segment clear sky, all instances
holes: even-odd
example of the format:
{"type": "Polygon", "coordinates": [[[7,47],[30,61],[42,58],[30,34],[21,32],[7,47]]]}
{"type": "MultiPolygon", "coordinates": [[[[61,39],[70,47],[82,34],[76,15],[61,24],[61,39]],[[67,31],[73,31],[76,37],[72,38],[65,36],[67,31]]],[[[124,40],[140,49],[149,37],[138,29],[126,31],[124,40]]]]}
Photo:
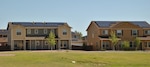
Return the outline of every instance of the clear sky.
{"type": "Polygon", "coordinates": [[[0,0],[0,29],[6,29],[7,27],[8,22],[45,22],[66,22],[72,27],[72,31],[76,30],[83,33],[83,35],[86,35],[86,30],[91,21],[95,20],[96,21],[106,21],[104,20],[111,21],[148,21],[146,22],[150,23],[150,0],[0,0]]]}

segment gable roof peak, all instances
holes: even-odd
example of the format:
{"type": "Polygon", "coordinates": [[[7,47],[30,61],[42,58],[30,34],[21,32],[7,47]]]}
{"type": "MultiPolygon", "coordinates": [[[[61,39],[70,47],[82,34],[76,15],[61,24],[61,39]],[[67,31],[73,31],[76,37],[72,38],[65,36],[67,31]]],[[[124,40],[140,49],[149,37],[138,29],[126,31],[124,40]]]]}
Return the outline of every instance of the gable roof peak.
{"type": "Polygon", "coordinates": [[[116,25],[116,24],[124,22],[122,23],[131,23],[138,26],[142,28],[150,28],[150,24],[149,24],[145,21],[91,21],[94,22],[98,25],[98,27],[104,28],[108,28],[112,26],[112,25],[116,25]]]}

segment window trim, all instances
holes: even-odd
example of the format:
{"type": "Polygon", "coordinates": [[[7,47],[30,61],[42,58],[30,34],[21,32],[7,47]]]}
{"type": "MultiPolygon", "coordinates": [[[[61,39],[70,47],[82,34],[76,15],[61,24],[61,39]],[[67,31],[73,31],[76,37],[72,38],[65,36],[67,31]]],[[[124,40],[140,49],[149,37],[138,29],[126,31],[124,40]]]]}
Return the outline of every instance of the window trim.
{"type": "Polygon", "coordinates": [[[42,30],[44,31],[44,34],[47,34],[47,29],[42,30]]]}
{"type": "Polygon", "coordinates": [[[102,30],[102,35],[108,35],[108,30],[104,29],[106,30],[102,30]]]}
{"type": "Polygon", "coordinates": [[[146,35],[150,35],[150,30],[145,30],[144,31],[145,36],[146,35]],[[145,32],[147,31],[147,33],[145,32]]]}
{"type": "Polygon", "coordinates": [[[135,29],[131,30],[132,37],[133,36],[137,36],[138,34],[138,30],[135,29]],[[134,35],[134,33],[132,32],[136,31],[136,35],[134,35]]]}
{"type": "Polygon", "coordinates": [[[38,29],[35,29],[34,32],[36,34],[38,34],[38,29]]]}
{"type": "Polygon", "coordinates": [[[116,30],[116,34],[117,36],[122,36],[123,32],[122,32],[123,30],[116,30]],[[118,32],[119,31],[119,33],[118,32]],[[120,34],[118,35],[118,34],[120,34]]]}
{"type": "Polygon", "coordinates": [[[31,29],[27,29],[27,34],[31,34],[31,29]]]}
{"type": "Polygon", "coordinates": [[[63,35],[67,35],[67,30],[65,29],[63,29],[62,33],[63,35]]]}
{"type": "Polygon", "coordinates": [[[21,30],[19,29],[16,30],[16,35],[21,35],[21,30]]]}

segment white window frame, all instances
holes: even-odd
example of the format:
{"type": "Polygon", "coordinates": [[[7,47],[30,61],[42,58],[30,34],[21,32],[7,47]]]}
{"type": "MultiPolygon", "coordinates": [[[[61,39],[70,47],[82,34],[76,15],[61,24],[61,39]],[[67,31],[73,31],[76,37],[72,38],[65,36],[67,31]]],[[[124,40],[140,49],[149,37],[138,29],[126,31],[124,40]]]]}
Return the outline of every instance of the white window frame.
{"type": "Polygon", "coordinates": [[[117,37],[118,36],[122,36],[122,30],[116,30],[117,37]]]}
{"type": "Polygon", "coordinates": [[[47,34],[47,29],[44,29],[44,34],[47,34]]]}
{"type": "Polygon", "coordinates": [[[150,35],[150,30],[145,30],[144,33],[144,34],[149,35],[150,35]],[[147,31],[147,33],[145,32],[147,31]]]}
{"type": "Polygon", "coordinates": [[[138,34],[138,30],[132,30],[132,36],[137,36],[138,34]],[[136,35],[133,34],[136,32],[136,35]]]}
{"type": "Polygon", "coordinates": [[[48,45],[48,43],[49,42],[45,41],[45,45],[48,45]]]}
{"type": "Polygon", "coordinates": [[[21,31],[22,30],[18,29],[16,31],[16,35],[21,35],[21,31]],[[17,33],[19,33],[20,31],[20,34],[17,33]]]}
{"type": "Polygon", "coordinates": [[[27,29],[27,34],[31,34],[31,29],[27,29]]]}
{"type": "Polygon", "coordinates": [[[63,35],[67,35],[67,30],[65,29],[63,29],[62,33],[63,35]]]}
{"type": "Polygon", "coordinates": [[[35,29],[34,32],[36,34],[38,34],[38,29],[35,29]]]}
{"type": "Polygon", "coordinates": [[[40,45],[40,41],[36,41],[35,45],[36,43],[36,46],[38,46],[40,45]]]}
{"type": "Polygon", "coordinates": [[[103,30],[102,33],[104,35],[108,35],[108,30],[103,30]]]}

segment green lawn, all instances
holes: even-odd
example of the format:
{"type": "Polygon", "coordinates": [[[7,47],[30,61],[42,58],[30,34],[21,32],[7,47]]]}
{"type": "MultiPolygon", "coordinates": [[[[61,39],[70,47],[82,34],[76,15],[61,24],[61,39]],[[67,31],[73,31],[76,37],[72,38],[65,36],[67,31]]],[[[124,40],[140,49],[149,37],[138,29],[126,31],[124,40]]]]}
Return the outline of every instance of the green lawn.
{"type": "Polygon", "coordinates": [[[11,51],[9,52],[0,52],[0,67],[149,67],[150,65],[150,52],[148,51],[11,51]],[[72,63],[72,61],[76,61],[76,63],[72,63]]]}

